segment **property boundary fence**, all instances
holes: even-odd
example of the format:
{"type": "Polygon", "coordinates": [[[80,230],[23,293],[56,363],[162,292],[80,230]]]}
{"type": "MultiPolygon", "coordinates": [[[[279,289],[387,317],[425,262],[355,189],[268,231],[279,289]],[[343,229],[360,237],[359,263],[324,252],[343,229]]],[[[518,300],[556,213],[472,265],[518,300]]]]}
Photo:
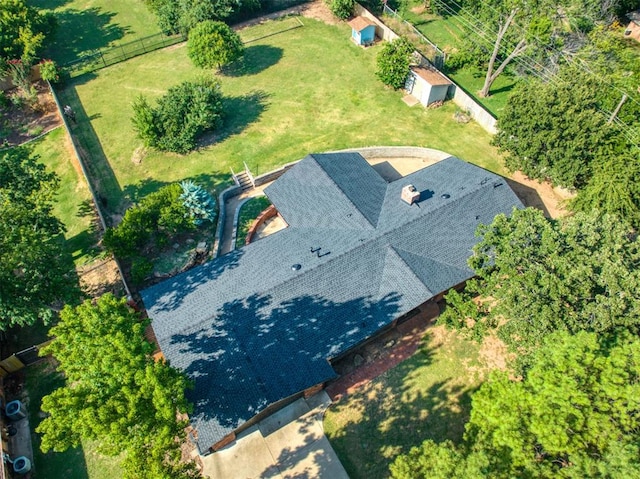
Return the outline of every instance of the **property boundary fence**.
{"type": "Polygon", "coordinates": [[[38,354],[40,350],[51,342],[50,340],[40,344],[35,345],[11,355],[0,362],[0,377],[4,377],[25,367],[45,359],[38,354]]]}
{"type": "Polygon", "coordinates": [[[392,9],[385,3],[383,13],[393,18],[399,22],[401,27],[405,31],[397,32],[398,33],[404,34],[414,41],[414,46],[439,70],[443,70],[446,59],[446,53],[442,50],[434,43],[427,38],[410,23],[402,18],[398,13],[398,12],[392,9]]]}
{"type": "MultiPolygon", "coordinates": [[[[103,232],[107,230],[107,224],[98,199],[91,177],[88,173],[87,168],[85,164],[85,160],[78,150],[76,139],[72,133],[68,123],[68,119],[63,113],[63,109],[55,91],[50,82],[47,82],[49,88],[56,104],[59,114],[63,121],[64,126],[71,143],[74,153],[79,164],[83,175],[87,184],[92,197],[93,203],[97,212],[103,232]]],[[[114,255],[114,259],[124,287],[128,297],[131,297],[131,291],[127,283],[119,260],[114,255]]]]}
{"type": "Polygon", "coordinates": [[[176,35],[168,36],[162,33],[152,35],[130,42],[104,49],[94,50],[71,62],[64,64],[63,67],[69,74],[71,78],[109,66],[129,59],[147,53],[169,46],[185,41],[186,37],[180,34],[176,35]]]}

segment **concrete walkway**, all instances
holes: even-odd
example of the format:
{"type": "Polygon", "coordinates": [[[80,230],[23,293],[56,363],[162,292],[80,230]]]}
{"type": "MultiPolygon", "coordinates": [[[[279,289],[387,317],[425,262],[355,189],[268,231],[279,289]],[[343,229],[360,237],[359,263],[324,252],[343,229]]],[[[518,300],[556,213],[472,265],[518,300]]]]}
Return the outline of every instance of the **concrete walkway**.
{"type": "Polygon", "coordinates": [[[233,197],[226,201],[225,206],[225,223],[221,233],[221,237],[220,256],[233,251],[233,241],[235,240],[234,229],[234,222],[236,211],[241,204],[248,198],[264,195],[264,190],[270,183],[265,184],[243,192],[239,195],[233,197]]]}
{"type": "Polygon", "coordinates": [[[332,402],[327,393],[323,391],[306,400],[301,398],[240,434],[234,443],[219,451],[201,458],[203,465],[203,475],[212,479],[253,479],[264,478],[291,479],[295,478],[348,479],[348,476],[323,431],[322,421],[324,412],[332,402]]]}

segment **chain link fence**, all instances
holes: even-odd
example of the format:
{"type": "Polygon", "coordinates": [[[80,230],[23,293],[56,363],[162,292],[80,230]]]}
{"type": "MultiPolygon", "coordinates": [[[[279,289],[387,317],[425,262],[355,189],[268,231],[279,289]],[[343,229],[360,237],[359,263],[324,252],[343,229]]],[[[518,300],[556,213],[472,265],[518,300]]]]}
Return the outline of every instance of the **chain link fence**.
{"type": "Polygon", "coordinates": [[[71,78],[115,64],[137,56],[185,41],[186,37],[182,35],[176,35],[168,36],[162,33],[151,35],[137,40],[112,47],[93,51],[85,54],[78,59],[63,65],[64,70],[68,73],[71,78]]]}
{"type": "Polygon", "coordinates": [[[412,41],[414,47],[428,59],[438,70],[442,71],[444,67],[446,56],[445,52],[427,38],[409,22],[405,20],[394,10],[389,7],[385,3],[383,13],[388,18],[385,21],[396,33],[406,37],[412,41]]]}

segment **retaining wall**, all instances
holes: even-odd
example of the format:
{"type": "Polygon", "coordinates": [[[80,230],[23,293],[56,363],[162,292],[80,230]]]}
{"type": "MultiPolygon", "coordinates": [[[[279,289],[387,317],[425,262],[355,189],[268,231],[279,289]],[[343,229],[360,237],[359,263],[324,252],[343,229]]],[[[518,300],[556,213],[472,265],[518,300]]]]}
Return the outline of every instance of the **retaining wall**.
{"type": "Polygon", "coordinates": [[[226,218],[226,200],[231,197],[239,195],[242,190],[238,185],[234,185],[227,188],[218,195],[218,202],[219,210],[218,221],[215,234],[214,246],[213,249],[214,257],[219,257],[221,244],[220,238],[223,230],[226,218]]]}
{"type": "Polygon", "coordinates": [[[277,169],[263,174],[258,176],[254,178],[254,182],[255,186],[259,186],[274,180],[281,176],[283,174],[289,169],[299,161],[293,161],[295,162],[288,163],[277,169]]]}
{"type": "Polygon", "coordinates": [[[258,228],[268,220],[278,215],[278,213],[274,205],[271,205],[261,213],[254,221],[247,234],[245,241],[245,246],[251,243],[256,232],[258,228]]]}

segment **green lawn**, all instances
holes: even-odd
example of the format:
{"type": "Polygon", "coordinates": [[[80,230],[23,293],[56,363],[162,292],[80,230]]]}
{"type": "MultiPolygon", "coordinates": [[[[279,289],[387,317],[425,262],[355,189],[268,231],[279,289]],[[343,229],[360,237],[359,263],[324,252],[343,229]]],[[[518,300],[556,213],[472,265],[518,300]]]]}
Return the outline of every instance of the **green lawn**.
{"type": "Polygon", "coordinates": [[[29,416],[32,432],[32,439],[34,455],[34,464],[38,479],[112,479],[122,476],[119,457],[114,458],[101,455],[97,451],[97,443],[86,441],[79,447],[74,448],[62,453],[49,452],[45,454],[40,449],[41,441],[39,435],[33,432],[42,419],[39,413],[42,398],[63,384],[63,380],[60,374],[55,371],[49,360],[25,368],[26,382],[25,386],[29,397],[29,416]]]}
{"type": "Polygon", "coordinates": [[[272,204],[266,196],[258,196],[260,197],[251,198],[242,204],[239,215],[238,220],[236,242],[236,247],[241,247],[245,245],[246,237],[250,228],[258,215],[272,204]]]}
{"type": "Polygon", "coordinates": [[[61,101],[74,107],[79,123],[74,128],[91,160],[91,169],[103,201],[111,212],[122,212],[128,201],[170,182],[192,178],[206,186],[219,188],[229,183],[230,168],[239,171],[245,161],[256,175],[266,172],[281,164],[302,158],[309,153],[361,146],[384,145],[414,145],[440,149],[498,172],[503,172],[497,152],[489,143],[491,137],[475,123],[459,124],[452,119],[456,106],[450,103],[439,109],[409,108],[401,100],[403,93],[386,89],[375,77],[375,58],[381,46],[363,49],[350,42],[350,30],[346,24],[335,26],[304,18],[305,27],[290,29],[298,24],[294,17],[246,29],[242,33],[243,38],[253,40],[248,44],[244,66],[228,72],[221,79],[225,99],[226,120],[222,130],[209,137],[201,150],[185,156],[155,152],[140,153],[141,144],[131,126],[131,101],[141,93],[154,100],[171,86],[205,73],[195,69],[187,58],[184,44],[151,53],[79,78],[60,92],[61,101]],[[277,35],[273,29],[287,30],[277,35]]]}
{"type": "Polygon", "coordinates": [[[27,3],[45,11],[53,11],[57,21],[57,27],[52,43],[44,55],[61,64],[67,63],[92,50],[103,48],[127,42],[159,32],[155,17],[148,9],[142,0],[28,0],[27,3]]]}
{"type": "Polygon", "coordinates": [[[39,161],[45,164],[49,171],[54,171],[61,179],[54,209],[54,214],[62,221],[66,228],[66,249],[76,264],[82,264],[93,260],[98,252],[96,248],[97,239],[95,235],[96,216],[88,187],[78,167],[74,167],[73,154],[70,143],[63,127],[52,131],[40,139],[30,144],[34,152],[41,157],[39,161]]]}
{"type": "Polygon", "coordinates": [[[420,350],[409,359],[383,374],[357,392],[331,406],[326,413],[324,423],[325,432],[350,477],[354,479],[376,479],[389,477],[388,467],[398,454],[408,452],[411,447],[419,445],[424,439],[460,441],[470,410],[470,393],[479,386],[488,368],[479,358],[480,347],[477,343],[464,340],[454,332],[447,331],[442,327],[433,327],[425,337],[420,350]]]}

